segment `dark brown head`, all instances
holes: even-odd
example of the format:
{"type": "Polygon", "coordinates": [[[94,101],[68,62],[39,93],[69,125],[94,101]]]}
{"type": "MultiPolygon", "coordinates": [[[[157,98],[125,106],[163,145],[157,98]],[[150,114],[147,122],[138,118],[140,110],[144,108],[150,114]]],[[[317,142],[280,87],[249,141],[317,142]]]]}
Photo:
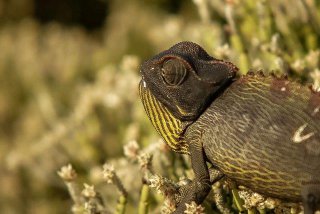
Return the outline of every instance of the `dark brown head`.
{"type": "Polygon", "coordinates": [[[182,121],[192,121],[196,119],[211,102],[211,99],[219,89],[224,88],[229,81],[234,78],[238,69],[231,63],[216,59],[208,55],[206,51],[196,44],[191,42],[180,42],[169,49],[162,52],[143,63],[141,69],[142,79],[140,83],[140,90],[150,90],[151,94],[171,112],[174,117],[182,121]]]}

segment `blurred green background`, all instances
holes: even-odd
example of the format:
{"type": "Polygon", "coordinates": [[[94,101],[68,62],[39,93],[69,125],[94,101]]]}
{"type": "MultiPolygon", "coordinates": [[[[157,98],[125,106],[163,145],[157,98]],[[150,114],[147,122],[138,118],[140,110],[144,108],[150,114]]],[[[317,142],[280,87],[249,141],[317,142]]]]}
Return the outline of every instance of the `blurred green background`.
{"type": "MultiPolygon", "coordinates": [[[[139,65],[141,61],[183,40],[190,40],[203,46],[211,55],[234,62],[244,74],[250,69],[255,70],[263,69],[267,73],[271,71],[277,74],[287,74],[292,78],[314,86],[314,90],[320,87],[319,53],[320,33],[320,1],[314,0],[242,0],[121,0],[0,0],[0,213],[71,213],[72,201],[66,188],[56,172],[65,164],[72,163],[79,175],[79,183],[100,184],[100,189],[105,195],[110,211],[114,210],[113,206],[118,196],[112,187],[100,182],[97,173],[105,161],[115,162],[119,176],[130,193],[128,213],[134,212],[142,182],[135,177],[139,169],[129,168],[123,157],[123,145],[135,139],[142,147],[158,142],[159,138],[149,123],[138,97],[137,90],[139,79],[139,65]]],[[[155,210],[158,205],[154,201],[151,210],[155,210]]]]}

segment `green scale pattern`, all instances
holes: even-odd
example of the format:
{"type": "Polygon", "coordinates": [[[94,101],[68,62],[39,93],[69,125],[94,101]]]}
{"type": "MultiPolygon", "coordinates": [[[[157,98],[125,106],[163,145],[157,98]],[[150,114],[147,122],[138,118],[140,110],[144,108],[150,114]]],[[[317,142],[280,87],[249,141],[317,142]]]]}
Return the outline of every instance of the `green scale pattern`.
{"type": "Polygon", "coordinates": [[[320,114],[319,110],[320,100],[319,93],[316,93],[297,83],[274,77],[266,77],[259,75],[248,75],[240,78],[233,83],[219,96],[215,99],[205,111],[186,131],[186,137],[190,139],[201,138],[205,153],[209,161],[216,165],[222,172],[239,184],[268,196],[296,201],[301,201],[301,187],[306,184],[320,184],[320,114]]]}

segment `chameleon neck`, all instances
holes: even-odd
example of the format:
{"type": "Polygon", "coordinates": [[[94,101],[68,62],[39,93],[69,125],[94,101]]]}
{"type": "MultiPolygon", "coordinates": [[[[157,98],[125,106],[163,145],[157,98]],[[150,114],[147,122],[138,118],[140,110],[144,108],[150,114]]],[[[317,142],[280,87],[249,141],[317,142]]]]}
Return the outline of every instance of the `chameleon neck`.
{"type": "Polygon", "coordinates": [[[140,82],[139,89],[139,93],[145,110],[152,124],[170,148],[176,152],[183,153],[188,153],[188,146],[183,136],[183,134],[186,128],[191,122],[185,122],[178,119],[173,116],[169,111],[161,102],[156,99],[149,89],[145,87],[140,82]]]}

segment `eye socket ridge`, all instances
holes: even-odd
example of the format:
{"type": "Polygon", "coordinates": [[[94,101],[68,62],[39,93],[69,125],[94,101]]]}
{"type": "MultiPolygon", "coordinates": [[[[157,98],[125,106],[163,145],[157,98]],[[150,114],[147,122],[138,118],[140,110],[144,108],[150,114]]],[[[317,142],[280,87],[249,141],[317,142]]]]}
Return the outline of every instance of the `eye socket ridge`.
{"type": "Polygon", "coordinates": [[[161,76],[163,80],[167,85],[171,86],[175,86],[179,85],[185,80],[187,73],[187,71],[188,69],[184,61],[178,58],[169,58],[163,62],[161,70],[161,76]]]}

